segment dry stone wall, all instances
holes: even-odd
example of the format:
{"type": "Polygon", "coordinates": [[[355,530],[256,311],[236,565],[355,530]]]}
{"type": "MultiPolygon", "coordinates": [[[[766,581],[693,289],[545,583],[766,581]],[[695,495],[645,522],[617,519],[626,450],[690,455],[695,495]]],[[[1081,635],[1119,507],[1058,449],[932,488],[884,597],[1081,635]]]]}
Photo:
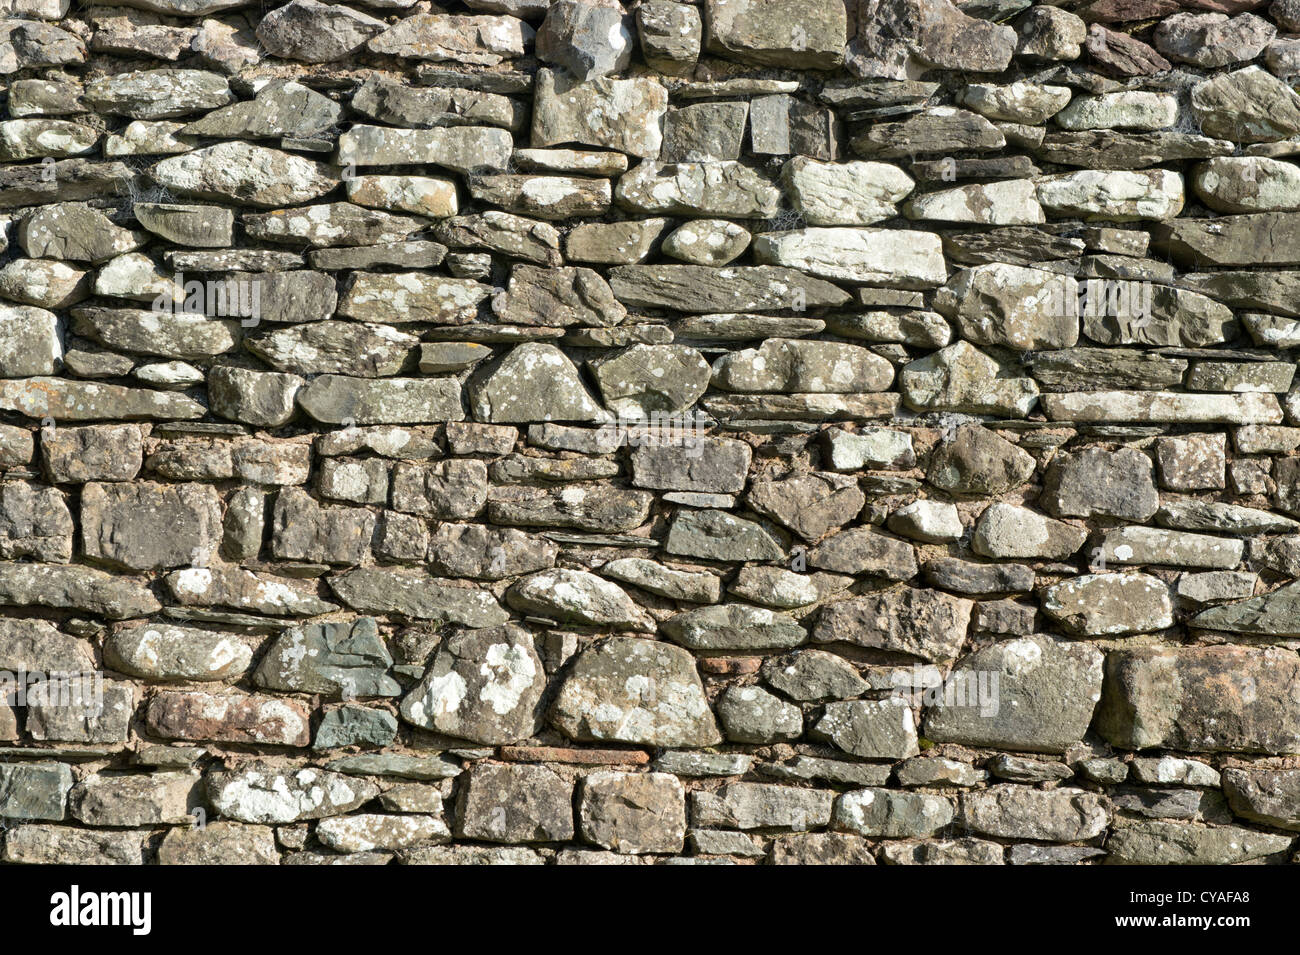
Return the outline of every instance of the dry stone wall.
{"type": "Polygon", "coordinates": [[[0,858],[9,863],[1213,863],[1289,860],[1300,819],[1300,402],[1291,391],[1300,332],[1300,7],[1296,0],[967,0],[646,0],[626,6],[542,0],[283,2],[128,0],[121,6],[0,0],[0,679],[0,858]]]}

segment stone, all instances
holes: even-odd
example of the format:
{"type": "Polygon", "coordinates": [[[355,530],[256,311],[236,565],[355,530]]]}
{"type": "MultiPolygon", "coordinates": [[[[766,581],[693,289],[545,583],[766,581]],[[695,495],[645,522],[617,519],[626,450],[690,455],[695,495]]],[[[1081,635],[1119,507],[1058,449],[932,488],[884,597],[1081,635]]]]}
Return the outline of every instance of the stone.
{"type": "Polygon", "coordinates": [[[932,233],[864,228],[824,227],[763,234],[755,237],[753,248],[755,260],[763,264],[796,268],[822,278],[905,288],[928,288],[942,284],[946,277],[940,239],[932,233]]]}
{"type": "Polygon", "coordinates": [[[379,787],[370,781],[314,768],[277,768],[272,765],[255,762],[239,768],[209,772],[205,778],[207,795],[213,808],[229,819],[246,823],[280,825],[344,814],[368,802],[378,794],[379,787]]]}
{"type": "Polygon", "coordinates": [[[738,225],[724,220],[693,220],[667,236],[662,247],[664,253],[682,261],[699,265],[720,266],[728,264],[745,251],[752,237],[749,231],[738,225]]]}
{"type": "Polygon", "coordinates": [[[1121,421],[1126,422],[1163,422],[1233,424],[1277,424],[1283,419],[1274,397],[1268,394],[1218,395],[1193,395],[1170,392],[1100,391],[1084,393],[1043,395],[1042,403],[1049,420],[1083,422],[1121,421]]]}
{"type": "Polygon", "coordinates": [[[954,4],[945,0],[865,0],[854,5],[857,29],[845,54],[846,66],[855,76],[888,78],[897,80],[914,79],[930,67],[968,72],[1000,72],[1008,67],[1016,48],[1017,36],[1011,28],[969,16],[954,4]]]}
{"type": "Polygon", "coordinates": [[[996,433],[977,425],[967,425],[957,429],[940,443],[932,453],[926,479],[934,486],[951,494],[989,496],[998,495],[1022,485],[1032,477],[1037,465],[1032,456],[996,433]]]}
{"type": "Polygon", "coordinates": [[[167,575],[166,584],[173,597],[182,605],[203,606],[219,605],[268,615],[312,616],[338,609],[335,605],[294,588],[280,578],[257,574],[228,566],[193,567],[167,575]]]}
{"type": "Polygon", "coordinates": [[[654,215],[723,216],[742,218],[764,218],[774,216],[779,207],[780,190],[768,180],[746,166],[734,161],[696,161],[663,163],[647,161],[641,163],[620,178],[614,192],[618,204],[638,213],[654,215]]]}
{"type": "Polygon", "coordinates": [[[997,643],[962,658],[953,668],[943,686],[933,691],[937,701],[926,709],[922,733],[931,740],[1025,751],[1062,753],[1085,736],[1101,694],[1104,655],[1091,646],[1038,635],[997,643]],[[998,674],[999,689],[992,688],[992,674],[998,674]]]}
{"type": "Polygon", "coordinates": [[[375,525],[374,515],[363,509],[320,505],[303,490],[287,486],[277,493],[272,518],[272,551],[278,558],[348,565],[360,564],[367,556],[375,525]]]}
{"type": "Polygon", "coordinates": [[[586,775],[581,786],[578,807],[579,832],[585,841],[621,853],[635,854],[680,852],[684,842],[686,826],[686,800],[684,788],[676,777],[666,773],[637,774],[606,771],[586,775]]]}
{"type": "Polygon", "coordinates": [[[782,178],[791,198],[792,207],[812,226],[869,225],[896,216],[896,205],[914,189],[913,179],[896,166],[886,163],[859,161],[828,163],[797,155],[783,167],[782,178]]]}
{"type": "Polygon", "coordinates": [[[470,385],[470,403],[478,420],[498,423],[542,420],[596,421],[601,419],[601,410],[587,391],[571,361],[554,345],[543,343],[525,343],[515,347],[502,359],[482,370],[470,385]]]}
{"type": "Polygon", "coordinates": [[[1133,649],[1111,654],[1107,662],[1107,682],[1098,716],[1098,731],[1109,741],[1124,748],[1162,747],[1190,752],[1293,752],[1297,748],[1294,703],[1285,691],[1273,692],[1274,685],[1291,679],[1295,661],[1293,653],[1274,648],[1215,646],[1203,647],[1133,649]]]}
{"type": "MultiPolygon", "coordinates": [[[[535,216],[542,219],[557,220],[582,216],[600,216],[609,211],[612,199],[612,189],[609,181],[565,176],[488,175],[474,177],[470,183],[471,194],[480,201],[503,207],[510,212],[535,216]]],[[[442,215],[455,214],[454,208],[442,215]]]]}
{"type": "Polygon", "coordinates": [[[28,764],[8,764],[0,767],[0,811],[6,819],[61,821],[65,819],[67,798],[74,782],[71,770],[66,764],[50,762],[37,762],[28,764]]]}
{"type": "Polygon", "coordinates": [[[841,750],[863,759],[904,759],[917,755],[919,749],[913,711],[900,699],[891,699],[832,702],[825,705],[821,716],[809,729],[812,738],[828,741],[841,750]]]}
{"type": "Polygon", "coordinates": [[[707,390],[710,374],[709,364],[696,349],[679,345],[638,345],[589,363],[606,405],[613,412],[629,419],[646,418],[656,412],[677,412],[691,407],[707,390]]]}
{"type": "Polygon", "coordinates": [[[665,218],[609,223],[580,223],[566,235],[565,254],[569,260],[598,264],[623,265],[643,262],[649,257],[669,223],[665,218]]]}
{"type": "Polygon", "coordinates": [[[977,833],[1003,838],[1015,838],[1054,842],[1073,842],[1091,839],[1105,831],[1110,820],[1104,797],[1083,790],[1065,787],[1045,791],[1014,784],[1003,784],[962,795],[959,822],[977,833]]]}
{"type": "Polygon", "coordinates": [[[541,69],[535,76],[531,146],[542,147],[571,142],[623,152],[648,159],[656,158],[662,143],[660,123],[667,109],[667,90],[654,78],[614,79],[603,77],[583,82],[548,69],[541,69]]]}
{"type": "Polygon", "coordinates": [[[968,222],[993,225],[1030,225],[1045,222],[1034,184],[1024,180],[1009,180],[1004,182],[972,185],[937,191],[914,197],[904,207],[905,214],[911,219],[953,222],[968,222]]]}
{"type": "Polygon", "coordinates": [[[1102,537],[1101,558],[1109,563],[1122,564],[1165,564],[1183,567],[1233,569],[1240,564],[1245,545],[1245,541],[1225,539],[1213,536],[1143,527],[1123,527],[1106,531],[1102,537]]]}
{"type": "Polygon", "coordinates": [[[344,6],[321,3],[314,0],[292,0],[261,19],[256,30],[257,39],[267,52],[277,57],[309,63],[324,63],[338,60],[363,48],[368,40],[384,31],[386,26],[383,21],[344,6]]]}
{"type": "Polygon", "coordinates": [[[748,444],[733,439],[696,437],[690,445],[641,445],[632,452],[632,482],[635,486],[663,490],[733,493],[743,489],[752,453],[748,444]]]}
{"type": "Polygon", "coordinates": [[[1043,308],[1044,299],[1053,304],[1063,295],[1065,302],[1072,302],[1078,295],[1075,280],[1041,270],[1003,264],[985,264],[962,270],[935,294],[934,309],[957,323],[963,338],[977,345],[1009,347],[1023,352],[1074,347],[1079,337],[1079,317],[1068,309],[1043,308]]]}
{"type": "MultiPolygon", "coordinates": [[[[32,259],[17,259],[0,269],[0,294],[13,301],[45,309],[66,307],[81,301],[91,293],[92,285],[89,272],[59,261],[32,259]]],[[[6,325],[22,323],[21,316],[38,314],[31,311],[5,306],[6,325]]]]}
{"type": "Polygon", "coordinates": [[[826,342],[811,342],[794,339],[768,339],[757,349],[747,349],[730,352],[714,363],[712,384],[727,391],[752,392],[855,393],[885,391],[893,381],[893,369],[887,360],[860,346],[826,342]]]}
{"type": "Polygon", "coordinates": [[[734,742],[760,744],[799,738],[803,730],[803,716],[798,707],[783,701],[759,687],[728,687],[717,701],[717,712],[728,739],[734,742]]]}
{"type": "Polygon", "coordinates": [[[468,773],[457,803],[456,835],[484,841],[514,843],[567,841],[574,837],[573,782],[566,782],[549,769],[541,766],[484,764],[473,767],[468,773]]]}
{"type": "Polygon", "coordinates": [[[41,864],[92,864],[143,865],[145,860],[145,842],[148,830],[89,830],[68,826],[40,824],[19,824],[6,833],[3,860],[12,863],[41,864]]]}
{"type": "Polygon", "coordinates": [[[850,141],[850,147],[858,155],[866,158],[895,159],[920,153],[946,153],[960,151],[989,151],[1006,146],[1006,136],[984,117],[966,110],[950,107],[936,107],[918,113],[903,121],[877,123],[850,141]]]}
{"type": "Polygon", "coordinates": [[[632,35],[619,10],[609,7],[579,3],[574,0],[563,0],[549,6],[544,20],[536,36],[537,57],[544,62],[563,67],[578,80],[584,81],[625,70],[630,63],[633,49],[632,35]]]}
{"type": "Polygon", "coordinates": [[[905,403],[915,410],[953,411],[1009,417],[1024,417],[1038,400],[1038,389],[1032,379],[1009,377],[995,360],[964,341],[959,341],[924,358],[911,362],[899,373],[899,385],[905,403]]]}
{"type": "Polygon", "coordinates": [[[150,175],[159,185],[182,195],[218,201],[234,201],[267,208],[312,201],[332,190],[340,183],[334,168],[289,153],[236,141],[227,141],[162,160],[150,169],[150,175]]]}
{"type": "Polygon", "coordinates": [[[1290,619],[1297,593],[1300,589],[1290,584],[1286,584],[1272,592],[1245,600],[1226,604],[1203,611],[1191,620],[1192,625],[1204,629],[1260,635],[1275,636],[1289,635],[1297,627],[1290,619]]]}
{"type": "Polygon", "coordinates": [[[1079,16],[1058,8],[1047,6],[1031,6],[1017,22],[1017,29],[1020,35],[1016,53],[1029,59],[1049,61],[1068,61],[1077,59],[1081,54],[1082,45],[1088,36],[1088,26],[1079,16]]]}
{"type": "Polygon", "coordinates": [[[191,811],[202,804],[202,788],[199,774],[192,772],[159,772],[144,774],[95,774],[84,779],[69,793],[69,811],[74,818],[89,825],[140,826],[187,823],[192,820],[191,811]]]}
{"type": "Polygon", "coordinates": [[[211,487],[197,484],[165,485],[151,483],[125,484],[87,483],[82,491],[81,512],[85,555],[118,568],[132,570],[150,570],[184,566],[202,566],[213,557],[220,538],[221,514],[219,497],[211,487]],[[158,535],[159,528],[166,528],[166,535],[158,535]]]}
{"type": "Polygon", "coordinates": [[[470,627],[492,627],[507,623],[508,615],[488,591],[441,581],[424,573],[358,568],[330,579],[330,587],[351,608],[363,613],[397,614],[410,619],[454,623],[470,627]]]}
{"type": "Polygon", "coordinates": [[[378,850],[390,851],[450,840],[452,834],[444,821],[438,816],[408,814],[400,815],[370,814],[356,814],[323,819],[316,827],[317,838],[326,846],[344,853],[366,853],[378,850]]]}
{"type": "Polygon", "coordinates": [[[634,307],[661,308],[700,314],[717,312],[780,311],[801,303],[803,307],[838,306],[848,301],[849,295],[835,285],[791,268],[767,266],[735,266],[719,269],[690,265],[628,265],[611,269],[609,275],[610,286],[621,303],[634,307]]]}
{"type": "Polygon", "coordinates": [[[338,162],[344,166],[356,166],[434,164],[462,173],[500,172],[506,168],[514,142],[508,131],[493,127],[461,126],[439,127],[424,129],[405,129],[368,125],[355,125],[339,137],[338,162]]]}
{"type": "Polygon", "coordinates": [[[700,827],[748,830],[758,829],[767,830],[804,831],[825,827],[831,821],[834,793],[823,790],[798,789],[770,784],[736,782],[725,785],[716,792],[692,791],[690,806],[692,824],[700,827]]]}
{"type": "Polygon", "coordinates": [[[167,624],[148,624],[116,630],[104,645],[105,662],[114,669],[133,676],[169,682],[192,682],[221,681],[242,676],[251,666],[252,649],[233,634],[167,624]]]}
{"type": "Polygon", "coordinates": [[[401,702],[402,718],[414,725],[451,736],[492,745],[516,742],[532,736],[538,725],[545,674],[530,635],[520,627],[510,626],[464,631],[442,643],[420,682],[401,702]]]}
{"type": "Polygon", "coordinates": [[[867,468],[909,468],[915,463],[915,458],[911,435],[905,432],[876,428],[866,428],[856,432],[846,431],[840,428],[831,428],[825,432],[826,436],[825,443],[829,456],[830,467],[839,471],[852,471],[867,468]]]}
{"type": "Polygon", "coordinates": [[[1149,865],[1226,865],[1237,864],[1284,852],[1292,844],[1290,837],[1258,832],[1239,827],[1223,826],[1210,828],[1172,822],[1142,821],[1128,824],[1115,830],[1107,841],[1107,863],[1112,864],[1149,865]]]}
{"type": "Polygon", "coordinates": [[[307,382],[297,375],[262,372],[231,366],[220,366],[211,370],[207,379],[209,397],[215,413],[226,418],[248,424],[266,427],[278,427],[292,419],[296,411],[295,399],[298,392],[307,382]]]}
{"type": "Polygon", "coordinates": [[[452,577],[493,580],[548,568],[554,565],[557,549],[550,542],[511,528],[490,528],[475,524],[444,523],[439,524],[429,540],[428,563],[440,572],[452,577]]]}
{"type": "Polygon", "coordinates": [[[488,495],[488,474],[486,465],[482,461],[468,460],[449,460],[429,464],[399,463],[392,471],[392,506],[400,511],[443,520],[459,520],[474,517],[483,511],[488,495]]]}
{"type": "MultiPolygon", "coordinates": [[[[245,339],[245,348],[283,374],[274,377],[241,369],[214,369],[210,385],[215,401],[226,407],[226,399],[214,396],[227,393],[223,380],[227,374],[235,381],[249,380],[250,375],[264,387],[270,386],[278,394],[280,385],[291,387],[294,380],[302,384],[292,390],[295,399],[306,383],[300,376],[315,374],[339,374],[360,378],[373,378],[400,373],[407,365],[418,339],[414,336],[380,324],[329,321],[307,323],[277,329],[261,337],[245,339]]],[[[242,402],[246,396],[241,392],[235,399],[242,402]]]]}
{"type": "Polygon", "coordinates": [[[41,488],[21,482],[0,482],[0,556],[7,560],[24,557],[65,564],[71,561],[73,520],[62,494],[53,488],[41,488]]]}
{"type": "Polygon", "coordinates": [[[499,490],[488,504],[488,518],[496,524],[568,528],[596,532],[615,532],[635,530],[646,521],[654,496],[647,492],[597,486],[587,487],[570,487],[549,492],[543,489],[521,489],[517,495],[506,494],[499,490]]]}
{"type": "Polygon", "coordinates": [[[343,621],[292,627],[282,633],[263,656],[254,677],[255,684],[266,689],[320,694],[328,698],[393,697],[400,693],[400,688],[387,672],[393,661],[382,641],[373,618],[360,618],[353,621],[343,621]]]}
{"type": "Polygon", "coordinates": [[[1039,125],[1058,113],[1070,103],[1072,94],[1068,87],[1038,84],[1024,81],[1020,81],[1005,85],[982,83],[969,83],[959,94],[959,103],[992,120],[1033,125],[1039,125]]]}
{"type": "Polygon", "coordinates": [[[699,651],[785,649],[803,642],[808,633],[787,614],[741,604],[722,604],[682,612],[661,623],[660,628],[666,636],[689,649],[699,651]]]}
{"type": "Polygon", "coordinates": [[[1079,452],[1058,456],[1046,472],[1040,504],[1056,517],[1083,517],[1103,516],[1141,522],[1150,520],[1160,503],[1154,480],[1154,472],[1150,457],[1131,447],[1109,452],[1099,448],[1086,448],[1079,452]]]}
{"type": "Polygon", "coordinates": [[[693,6],[661,0],[651,0],[637,8],[636,19],[640,49],[647,65],[658,72],[671,75],[688,74],[699,56],[703,33],[700,13],[693,6]]]}
{"type": "Polygon", "coordinates": [[[917,568],[913,546],[869,527],[854,527],[840,532],[824,540],[807,555],[808,563],[819,569],[848,574],[871,574],[891,580],[905,580],[915,575],[917,568]]]}
{"type": "Polygon", "coordinates": [[[849,662],[834,654],[819,650],[803,649],[781,657],[770,657],[765,660],[762,669],[763,679],[771,686],[792,699],[801,702],[848,699],[861,695],[869,685],[849,662]]]}
{"type": "Polygon", "coordinates": [[[617,742],[664,747],[696,747],[716,745],[722,740],[700,682],[694,658],[689,651],[669,644],[631,637],[612,637],[581,651],[561,684],[549,717],[558,729],[574,740],[617,742]]]}
{"type": "Polygon", "coordinates": [[[963,529],[957,509],[953,504],[922,499],[906,505],[890,514],[887,523],[889,529],[904,537],[929,543],[951,542],[961,538],[963,529]]]}
{"type": "Polygon", "coordinates": [[[368,41],[367,47],[372,52],[407,58],[439,62],[449,61],[482,66],[495,66],[504,59],[522,56],[526,43],[534,38],[534,30],[519,19],[509,16],[452,16],[437,14],[418,13],[399,21],[368,41]]]}
{"type": "Polygon", "coordinates": [[[832,825],[835,829],[872,837],[903,838],[931,836],[951,823],[955,814],[954,804],[947,797],[937,795],[899,792],[878,788],[866,788],[843,793],[836,801],[832,825]]]}
{"type": "Polygon", "coordinates": [[[459,383],[453,379],[417,379],[395,378],[372,380],[330,374],[318,377],[299,392],[297,398],[300,407],[315,420],[329,424],[407,424],[437,421],[458,421],[464,418],[459,383]]]}
{"type": "Polygon", "coordinates": [[[204,740],[302,747],[310,743],[309,712],[305,706],[292,700],[248,694],[230,694],[193,691],[162,691],[151,698],[146,713],[146,724],[151,734],[167,739],[204,740]]]}
{"type": "Polygon", "coordinates": [[[1172,69],[1172,65],[1153,48],[1130,34],[1110,30],[1097,23],[1088,25],[1086,36],[1085,48],[1090,57],[1105,71],[1118,76],[1146,76],[1172,69]]]}
{"type": "Polygon", "coordinates": [[[98,264],[137,248],[143,243],[139,235],[114,224],[103,214],[85,205],[70,203],[63,203],[41,207],[20,221],[16,238],[26,254],[34,258],[45,257],[98,264]]]}
{"type": "Polygon", "coordinates": [[[1283,82],[1260,68],[1252,66],[1206,79],[1194,86],[1191,93],[1191,109],[1206,135],[1247,143],[1264,142],[1288,137],[1300,131],[1300,97],[1283,82]]]}
{"type": "Polygon", "coordinates": [[[971,544],[975,553],[989,558],[1038,559],[1064,559],[1074,554],[1088,537],[1086,531],[1073,525],[1048,518],[1029,509],[1004,502],[996,502],[983,510],[976,525],[971,544]]]}
{"type": "Polygon", "coordinates": [[[1184,183],[1181,174],[1160,169],[1131,172],[1120,171],[1086,170],[1041,177],[1037,181],[1037,199],[1048,212],[1060,216],[1079,216],[1086,220],[1131,221],[1145,219],[1172,219],[1182,210],[1184,201],[1184,183]]]}
{"type": "Polygon", "coordinates": [[[253,139],[293,136],[309,137],[337,124],[343,115],[343,108],[332,100],[300,84],[289,81],[274,81],[261,88],[253,99],[230,104],[186,125],[182,131],[186,135],[224,138],[253,139]]]}
{"type": "Polygon", "coordinates": [[[89,307],[75,309],[73,327],[76,332],[111,348],[119,348],[169,358],[198,360],[229,352],[235,348],[238,340],[238,326],[235,322],[209,319],[205,316],[186,313],[174,314],[141,309],[104,309],[89,307]]]}
{"type": "Polygon", "coordinates": [[[1058,622],[1069,632],[1082,635],[1125,634],[1164,629],[1173,625],[1172,604],[1168,589],[1164,583],[1149,575],[1137,573],[1083,575],[1050,587],[1042,593],[1042,606],[1045,613],[1058,622]]]}
{"type": "Polygon", "coordinates": [[[784,551],[776,539],[759,524],[713,509],[698,510],[679,510],[673,520],[665,546],[669,553],[715,560],[778,560],[784,558],[784,551]]]}
{"type": "Polygon", "coordinates": [[[584,268],[542,269],[528,265],[516,265],[512,269],[507,292],[493,301],[493,309],[501,320],[512,324],[551,326],[556,327],[578,325],[604,327],[617,325],[626,318],[626,310],[614,297],[604,279],[592,270],[584,268]]]}
{"type": "Polygon", "coordinates": [[[1254,59],[1276,35],[1277,29],[1266,20],[1249,13],[1231,17],[1221,13],[1178,13],[1161,21],[1154,34],[1155,47],[1168,58],[1206,68],[1224,67],[1254,59]]]}
{"type": "Polygon", "coordinates": [[[168,830],[158,848],[158,861],[160,865],[203,865],[214,864],[237,865],[279,865],[280,859],[272,828],[220,821],[215,821],[201,828],[174,827],[168,830]]]}
{"type": "Polygon", "coordinates": [[[847,523],[862,510],[866,499],[855,484],[838,480],[832,475],[798,475],[779,481],[752,481],[747,499],[751,507],[759,513],[777,521],[808,541],[816,541],[847,523]]]}
{"type": "Polygon", "coordinates": [[[588,572],[556,568],[535,574],[517,581],[506,594],[506,601],[516,610],[576,624],[615,630],[652,630],[645,615],[619,586],[588,572]]]}
{"type": "Polygon", "coordinates": [[[1244,820],[1293,831],[1300,829],[1300,775],[1294,770],[1228,768],[1224,772],[1222,778],[1224,793],[1234,814],[1244,820]]]}
{"type": "Polygon", "coordinates": [[[1300,207],[1300,166],[1265,157],[1249,156],[1245,157],[1215,157],[1197,167],[1192,183],[1197,195],[1209,208],[1221,213],[1244,213],[1294,210],[1300,207]]]}
{"type": "Polygon", "coordinates": [[[83,94],[87,104],[96,111],[136,119],[160,119],[186,115],[223,106],[235,99],[226,79],[210,72],[195,70],[157,69],[105,76],[88,83],[83,94]]]}
{"type": "Polygon", "coordinates": [[[827,603],[820,612],[810,637],[814,643],[844,643],[907,654],[932,662],[952,660],[957,656],[964,641],[974,602],[941,592],[905,586],[876,594],[864,595],[827,603]]]}

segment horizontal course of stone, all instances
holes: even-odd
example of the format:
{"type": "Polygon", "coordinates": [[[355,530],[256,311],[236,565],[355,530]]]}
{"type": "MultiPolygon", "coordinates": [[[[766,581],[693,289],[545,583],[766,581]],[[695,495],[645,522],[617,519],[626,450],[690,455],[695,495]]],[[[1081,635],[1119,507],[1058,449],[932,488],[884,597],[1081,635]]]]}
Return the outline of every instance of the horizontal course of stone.
{"type": "Polygon", "coordinates": [[[1300,401],[1292,391],[1300,318],[1300,0],[955,0],[462,0],[288,0],[121,0],[122,6],[0,0],[0,862],[17,863],[504,864],[629,863],[1073,864],[1289,862],[1300,815],[1300,401]]]}

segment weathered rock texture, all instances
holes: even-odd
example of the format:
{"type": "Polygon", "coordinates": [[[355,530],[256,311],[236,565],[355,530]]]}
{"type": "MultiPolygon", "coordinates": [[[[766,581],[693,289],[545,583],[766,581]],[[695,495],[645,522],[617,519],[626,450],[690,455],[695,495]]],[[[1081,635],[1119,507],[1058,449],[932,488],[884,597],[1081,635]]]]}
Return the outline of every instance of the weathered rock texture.
{"type": "Polygon", "coordinates": [[[1300,820],[1300,424],[1300,106],[1296,3],[951,3],[946,0],[456,1],[446,4],[131,0],[128,10],[21,0],[0,7],[0,672],[39,676],[23,701],[0,702],[0,860],[7,862],[311,863],[882,862],[1226,863],[1288,860],[1300,820]],[[67,673],[90,675],[91,699],[58,695],[67,673]]]}

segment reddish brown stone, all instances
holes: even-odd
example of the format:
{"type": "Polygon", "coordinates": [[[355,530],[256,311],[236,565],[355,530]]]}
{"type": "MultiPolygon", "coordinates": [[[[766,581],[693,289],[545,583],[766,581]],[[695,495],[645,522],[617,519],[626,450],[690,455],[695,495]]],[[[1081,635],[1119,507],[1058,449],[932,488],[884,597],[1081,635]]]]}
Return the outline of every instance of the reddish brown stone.
{"type": "Polygon", "coordinates": [[[578,765],[646,765],[650,760],[649,754],[641,750],[625,749],[584,749],[538,746],[501,746],[498,751],[498,756],[502,761],[537,763],[562,763],[578,765]]]}
{"type": "Polygon", "coordinates": [[[762,663],[762,657],[717,657],[701,659],[700,668],[703,673],[709,676],[742,676],[757,673],[762,663]]]}
{"type": "Polygon", "coordinates": [[[1127,34],[1109,30],[1094,22],[1090,27],[1085,46],[1088,53],[1096,63],[1108,72],[1124,76],[1148,75],[1171,69],[1171,63],[1148,45],[1127,34]]]}
{"type": "Polygon", "coordinates": [[[161,738],[263,744],[302,747],[310,744],[309,709],[299,702],[286,698],[243,694],[170,691],[157,694],[149,703],[146,720],[149,731],[161,738]]]}

